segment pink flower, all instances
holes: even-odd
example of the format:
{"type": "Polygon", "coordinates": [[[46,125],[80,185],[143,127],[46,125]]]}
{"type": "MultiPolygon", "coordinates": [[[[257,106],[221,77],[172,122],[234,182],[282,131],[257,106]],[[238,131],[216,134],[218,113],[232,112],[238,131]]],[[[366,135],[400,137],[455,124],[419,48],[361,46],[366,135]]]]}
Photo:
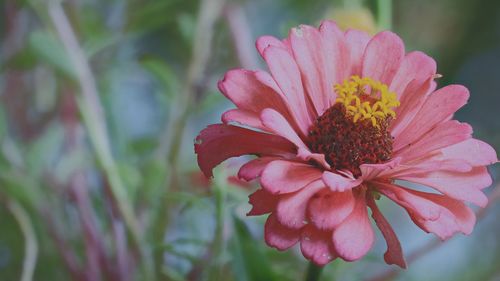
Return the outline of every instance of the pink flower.
{"type": "Polygon", "coordinates": [[[298,243],[304,256],[318,265],[325,265],[337,257],[353,262],[364,256],[373,245],[374,235],[367,209],[371,208],[371,215],[387,242],[387,250],[384,256],[386,263],[406,267],[399,241],[390,225],[377,207],[376,201],[382,194],[405,209],[414,223],[427,232],[431,232],[444,240],[459,232],[470,234],[475,223],[475,215],[465,202],[484,207],[488,201],[482,190],[493,182],[485,166],[498,162],[495,150],[483,141],[472,138],[471,126],[452,119],[454,113],[467,102],[469,91],[461,85],[452,85],[436,90],[436,62],[422,52],[405,53],[404,43],[394,33],[386,31],[371,37],[357,30],[341,31],[334,22],[324,21],[318,29],[307,25],[292,29],[287,39],[281,40],[265,35],[257,40],[257,49],[267,64],[270,72],[238,69],[229,71],[219,83],[219,90],[238,107],[223,113],[222,124],[210,125],[199,134],[195,145],[199,166],[206,176],[212,176],[212,168],[228,158],[244,155],[258,156],[241,167],[237,176],[248,181],[259,179],[262,188],[250,195],[251,216],[269,214],[265,227],[265,239],[269,246],[284,250],[298,243]],[[407,182],[419,184],[429,191],[424,192],[404,186],[407,182]]]}

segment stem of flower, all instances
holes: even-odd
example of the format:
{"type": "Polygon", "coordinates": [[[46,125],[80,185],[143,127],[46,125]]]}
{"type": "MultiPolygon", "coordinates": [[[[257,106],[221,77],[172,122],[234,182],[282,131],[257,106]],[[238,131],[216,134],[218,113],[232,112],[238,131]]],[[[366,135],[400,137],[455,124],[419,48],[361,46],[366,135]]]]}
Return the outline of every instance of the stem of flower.
{"type": "Polygon", "coordinates": [[[25,255],[23,263],[22,275],[20,279],[22,281],[32,281],[34,273],[38,254],[38,245],[36,236],[35,231],[28,213],[18,202],[12,200],[7,202],[7,206],[10,211],[18,223],[25,240],[25,255]]]}
{"type": "Polygon", "coordinates": [[[310,262],[308,267],[305,281],[318,281],[320,278],[323,267],[321,267],[317,265],[312,262],[310,262]]]}
{"type": "Polygon", "coordinates": [[[68,18],[62,6],[61,1],[55,0],[49,2],[47,9],[49,17],[52,22],[72,64],[75,70],[81,94],[78,98],[78,101],[83,121],[87,128],[90,139],[94,147],[97,159],[109,182],[112,195],[116,201],[120,212],[130,232],[133,243],[141,255],[143,265],[144,279],[151,280],[154,273],[152,257],[148,245],[144,239],[141,230],[141,225],[135,215],[132,202],[131,203],[111,151],[110,142],[107,131],[105,118],[100,101],[96,83],[85,54],[80,45],[68,18]]]}

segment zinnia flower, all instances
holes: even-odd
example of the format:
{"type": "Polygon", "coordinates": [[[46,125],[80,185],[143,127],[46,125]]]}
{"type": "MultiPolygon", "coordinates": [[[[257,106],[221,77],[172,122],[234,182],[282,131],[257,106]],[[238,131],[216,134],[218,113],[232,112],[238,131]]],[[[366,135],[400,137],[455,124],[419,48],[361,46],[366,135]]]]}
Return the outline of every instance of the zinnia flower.
{"type": "Polygon", "coordinates": [[[404,208],[416,225],[444,240],[459,232],[470,235],[475,223],[475,215],[465,202],[484,207],[488,199],[481,190],[493,183],[486,166],[498,162],[495,150],[483,141],[472,138],[472,126],[452,119],[455,112],[467,102],[470,92],[462,85],[450,85],[436,90],[436,62],[420,51],[406,53],[402,40],[392,32],[381,32],[372,37],[358,30],[341,31],[334,22],[324,21],[318,29],[307,25],[292,29],[287,39],[281,40],[268,36],[259,37],[256,46],[271,72],[238,69],[229,71],[219,83],[219,90],[237,106],[224,113],[221,124],[210,125],[197,136],[195,147],[200,168],[208,177],[212,176],[212,168],[231,156],[253,155],[257,157],[242,166],[237,176],[248,181],[260,179],[261,188],[249,196],[252,207],[249,216],[269,214],[265,226],[265,241],[270,246],[284,251],[299,242],[304,257],[319,265],[324,265],[338,257],[348,261],[358,260],[368,252],[374,241],[374,233],[367,209],[387,242],[387,249],[384,258],[387,263],[406,267],[399,241],[390,225],[379,210],[376,203],[382,194],[404,208]]]}

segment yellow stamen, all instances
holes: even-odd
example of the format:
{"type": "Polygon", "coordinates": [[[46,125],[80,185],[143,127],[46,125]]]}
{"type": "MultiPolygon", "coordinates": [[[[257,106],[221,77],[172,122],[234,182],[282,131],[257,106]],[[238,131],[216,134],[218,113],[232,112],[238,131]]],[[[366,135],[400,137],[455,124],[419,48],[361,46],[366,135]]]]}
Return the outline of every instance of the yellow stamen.
{"type": "Polygon", "coordinates": [[[361,77],[355,75],[338,84],[334,85],[334,89],[337,94],[336,102],[343,104],[349,114],[353,116],[353,122],[355,123],[361,120],[370,120],[374,127],[378,127],[378,120],[387,118],[389,116],[395,119],[396,115],[393,108],[398,107],[400,103],[397,98],[396,93],[389,91],[388,86],[380,82],[367,77],[359,78],[361,77]]]}

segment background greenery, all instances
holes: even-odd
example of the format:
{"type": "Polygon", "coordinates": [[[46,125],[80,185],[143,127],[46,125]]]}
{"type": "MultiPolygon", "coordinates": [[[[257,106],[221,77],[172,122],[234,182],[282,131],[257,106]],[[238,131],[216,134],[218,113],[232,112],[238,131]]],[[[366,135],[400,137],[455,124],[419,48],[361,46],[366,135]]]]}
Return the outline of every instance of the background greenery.
{"type": "MultiPolygon", "coordinates": [[[[283,38],[291,27],[302,23],[317,25],[321,19],[336,19],[341,26],[360,28],[372,33],[382,29],[392,29],[404,39],[408,50],[423,50],[437,59],[441,86],[451,83],[465,84],[472,92],[470,102],[456,117],[473,125],[476,137],[488,141],[500,152],[500,76],[500,1],[492,0],[384,0],[374,1],[240,0],[66,0],[0,0],[0,223],[0,280],[302,280],[307,264],[297,249],[282,253],[266,247],[262,236],[263,218],[246,218],[248,194],[256,188],[231,177],[240,163],[236,158],[217,169],[214,181],[208,182],[198,171],[193,150],[193,138],[206,125],[219,122],[220,113],[231,106],[216,89],[216,83],[229,68],[265,68],[253,47],[256,37],[267,34],[283,38]]],[[[323,280],[500,280],[499,203],[499,188],[489,188],[490,206],[479,214],[478,226],[470,237],[458,236],[443,244],[414,226],[397,206],[384,200],[382,207],[400,238],[410,265],[406,272],[384,264],[382,257],[385,247],[380,235],[374,249],[361,261],[354,263],[336,261],[324,268],[323,280]]],[[[490,169],[496,180],[500,171],[498,165],[490,169]]]]}

